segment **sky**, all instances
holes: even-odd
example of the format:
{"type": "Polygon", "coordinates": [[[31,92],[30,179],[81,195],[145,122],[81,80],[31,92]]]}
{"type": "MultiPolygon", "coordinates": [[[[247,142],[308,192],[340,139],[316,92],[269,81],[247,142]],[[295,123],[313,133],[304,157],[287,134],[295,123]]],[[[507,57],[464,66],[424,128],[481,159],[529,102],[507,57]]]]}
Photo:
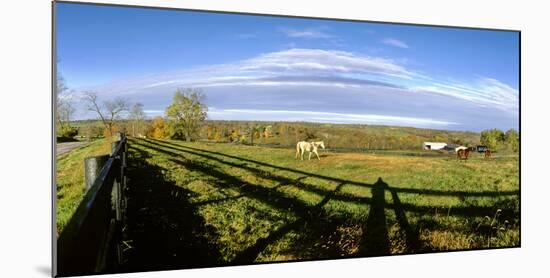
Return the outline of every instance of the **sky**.
{"type": "Polygon", "coordinates": [[[75,119],[94,118],[93,113],[85,111],[81,98],[82,91],[95,91],[102,100],[123,96],[133,103],[140,102],[149,116],[163,115],[177,88],[198,88],[204,93],[210,120],[305,121],[327,123],[388,125],[454,130],[479,131],[490,128],[510,129],[519,127],[519,36],[517,32],[310,19],[106,6],[66,3],[57,3],[56,8],[56,44],[57,68],[71,90],[71,96],[77,108],[75,119]]]}

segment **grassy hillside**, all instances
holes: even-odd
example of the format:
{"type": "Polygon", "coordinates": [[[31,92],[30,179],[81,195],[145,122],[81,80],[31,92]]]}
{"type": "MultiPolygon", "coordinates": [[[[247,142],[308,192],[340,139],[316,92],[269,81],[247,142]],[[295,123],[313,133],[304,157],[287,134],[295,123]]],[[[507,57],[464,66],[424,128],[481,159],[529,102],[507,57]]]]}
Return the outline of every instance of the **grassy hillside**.
{"type": "Polygon", "coordinates": [[[132,262],[150,267],[200,265],[325,258],[511,246],[519,245],[519,196],[518,159],[516,155],[498,156],[486,160],[476,155],[466,162],[458,162],[455,157],[444,154],[415,152],[416,156],[389,152],[379,154],[322,152],[321,160],[302,161],[294,159],[295,150],[230,144],[132,139],[130,143],[130,168],[129,173],[131,188],[128,213],[130,237],[133,243],[132,262]]]}

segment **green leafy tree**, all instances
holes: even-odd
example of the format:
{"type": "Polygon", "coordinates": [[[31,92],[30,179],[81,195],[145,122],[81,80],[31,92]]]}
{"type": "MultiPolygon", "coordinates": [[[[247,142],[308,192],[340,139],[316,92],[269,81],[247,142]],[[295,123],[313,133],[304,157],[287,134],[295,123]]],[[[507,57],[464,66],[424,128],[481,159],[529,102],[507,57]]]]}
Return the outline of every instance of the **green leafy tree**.
{"type": "Polygon", "coordinates": [[[516,130],[512,129],[510,129],[505,133],[506,143],[509,149],[515,152],[518,152],[519,150],[519,134],[516,130]]]}
{"type": "Polygon", "coordinates": [[[482,145],[486,145],[489,149],[496,150],[500,147],[505,138],[505,135],[501,130],[497,129],[491,129],[489,130],[485,130],[481,132],[480,141],[482,145]]]}
{"type": "Polygon", "coordinates": [[[174,95],[172,104],[166,108],[165,112],[167,119],[169,119],[173,138],[184,138],[189,142],[197,133],[202,123],[206,120],[207,114],[207,107],[204,102],[204,96],[200,89],[186,88],[184,89],[178,89],[174,95]]]}

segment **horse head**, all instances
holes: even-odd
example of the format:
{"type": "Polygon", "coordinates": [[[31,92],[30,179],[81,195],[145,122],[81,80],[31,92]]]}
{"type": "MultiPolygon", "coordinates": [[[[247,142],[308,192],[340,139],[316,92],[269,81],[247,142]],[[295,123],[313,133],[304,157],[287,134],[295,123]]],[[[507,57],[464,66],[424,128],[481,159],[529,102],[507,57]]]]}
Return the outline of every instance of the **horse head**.
{"type": "Polygon", "coordinates": [[[319,141],[321,142],[318,142],[319,146],[323,147],[321,148],[324,149],[325,149],[325,146],[323,141],[319,141]]]}

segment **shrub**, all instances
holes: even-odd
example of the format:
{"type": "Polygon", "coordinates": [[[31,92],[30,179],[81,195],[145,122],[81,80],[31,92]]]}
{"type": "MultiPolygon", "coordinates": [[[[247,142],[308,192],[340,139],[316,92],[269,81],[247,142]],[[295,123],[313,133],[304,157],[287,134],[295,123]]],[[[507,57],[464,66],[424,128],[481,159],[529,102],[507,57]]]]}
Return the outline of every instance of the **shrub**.
{"type": "Polygon", "coordinates": [[[94,139],[92,138],[97,138],[102,136],[102,128],[98,127],[98,126],[93,124],[89,124],[82,128],[82,132],[85,137],[89,140],[94,139]]]}
{"type": "Polygon", "coordinates": [[[157,139],[166,139],[170,137],[170,133],[169,128],[165,121],[162,117],[158,116],[153,119],[151,123],[148,127],[147,134],[148,137],[151,137],[157,139]]]}
{"type": "Polygon", "coordinates": [[[78,134],[78,128],[69,126],[63,126],[59,128],[58,129],[57,136],[60,137],[68,138],[72,138],[78,134]]]}

